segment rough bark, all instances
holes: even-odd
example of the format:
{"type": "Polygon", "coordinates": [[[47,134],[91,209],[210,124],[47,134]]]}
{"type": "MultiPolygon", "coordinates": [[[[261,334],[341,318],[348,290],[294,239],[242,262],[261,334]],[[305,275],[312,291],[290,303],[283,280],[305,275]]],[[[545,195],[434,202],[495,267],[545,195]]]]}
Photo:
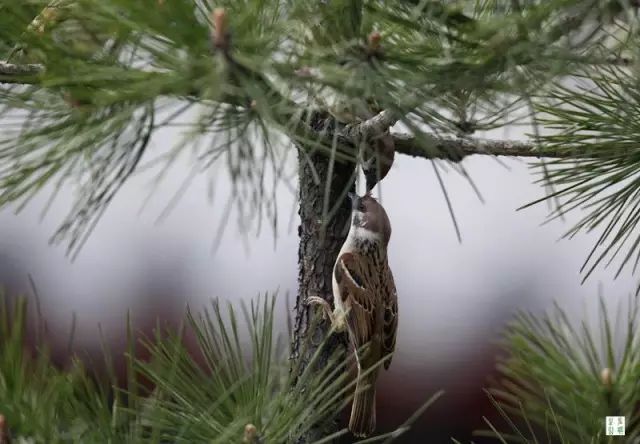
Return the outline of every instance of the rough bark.
{"type": "MultiPolygon", "coordinates": [[[[306,367],[309,361],[329,332],[329,322],[323,319],[313,325],[311,321],[315,308],[307,305],[304,300],[309,296],[319,296],[325,298],[333,307],[332,282],[332,269],[339,251],[346,237],[351,211],[345,192],[348,188],[352,188],[354,165],[346,163],[335,163],[331,169],[329,157],[325,153],[306,154],[301,146],[299,153],[299,210],[300,222],[298,233],[300,238],[298,259],[299,265],[298,291],[295,308],[294,336],[292,346],[292,361],[300,364],[298,375],[306,367]],[[330,179],[329,207],[333,207],[341,200],[339,207],[330,219],[323,231],[320,223],[323,213],[325,189],[330,169],[332,173],[330,179]]],[[[343,363],[347,356],[347,342],[345,334],[334,334],[329,337],[316,364],[323,367],[334,353],[345,354],[339,357],[343,363]]],[[[328,435],[338,429],[338,417],[326,424],[319,424],[309,436],[300,437],[298,443],[307,443],[328,435]]]]}

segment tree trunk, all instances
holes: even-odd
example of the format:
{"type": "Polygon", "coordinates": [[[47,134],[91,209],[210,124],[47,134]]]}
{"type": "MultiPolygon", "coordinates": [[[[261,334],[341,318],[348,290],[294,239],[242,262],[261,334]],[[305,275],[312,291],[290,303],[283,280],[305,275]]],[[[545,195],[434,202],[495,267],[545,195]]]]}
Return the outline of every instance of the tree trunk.
{"type": "MultiPolygon", "coordinates": [[[[310,359],[328,333],[330,325],[326,319],[316,323],[312,329],[310,316],[315,308],[305,305],[305,299],[309,296],[319,296],[327,300],[333,307],[332,280],[333,266],[347,233],[351,210],[346,194],[347,189],[353,189],[353,164],[336,162],[333,167],[328,208],[334,207],[341,198],[340,206],[327,223],[324,233],[320,232],[326,183],[330,167],[329,155],[318,153],[307,155],[300,149],[299,154],[299,197],[300,201],[299,214],[301,222],[298,231],[300,239],[299,250],[299,284],[295,307],[295,319],[292,348],[292,362],[300,362],[299,373],[308,365],[310,359]],[[315,181],[311,163],[316,172],[320,183],[315,181]]],[[[340,362],[346,362],[347,344],[346,334],[332,334],[321,353],[318,366],[322,368],[335,353],[339,353],[340,362]]],[[[336,417],[327,424],[319,424],[310,434],[299,439],[298,443],[308,443],[334,432],[338,429],[339,412],[336,412],[336,417]]]]}

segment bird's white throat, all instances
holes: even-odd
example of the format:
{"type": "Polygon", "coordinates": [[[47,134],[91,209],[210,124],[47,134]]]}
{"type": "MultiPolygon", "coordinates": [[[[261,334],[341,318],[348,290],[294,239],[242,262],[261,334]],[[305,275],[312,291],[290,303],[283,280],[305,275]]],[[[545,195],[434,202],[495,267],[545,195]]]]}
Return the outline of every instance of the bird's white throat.
{"type": "MultiPolygon", "coordinates": [[[[370,243],[382,243],[383,239],[382,234],[356,225],[351,224],[347,237],[340,251],[339,256],[346,252],[359,250],[360,246],[363,242],[370,243]]],[[[357,215],[362,217],[362,212],[357,215]]]]}
{"type": "Polygon", "coordinates": [[[347,238],[347,243],[350,240],[371,241],[373,242],[382,241],[382,234],[365,228],[351,225],[347,238]]]}

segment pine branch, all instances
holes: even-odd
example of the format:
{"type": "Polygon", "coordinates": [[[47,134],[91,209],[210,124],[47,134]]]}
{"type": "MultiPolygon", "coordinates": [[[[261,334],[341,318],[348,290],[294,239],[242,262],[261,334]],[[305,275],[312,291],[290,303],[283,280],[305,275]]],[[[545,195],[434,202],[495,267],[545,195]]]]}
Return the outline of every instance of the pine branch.
{"type": "Polygon", "coordinates": [[[417,137],[405,134],[398,134],[392,133],[395,142],[396,152],[415,157],[420,157],[430,159],[444,159],[459,161],[463,158],[470,155],[486,155],[520,157],[529,157],[570,158],[574,156],[565,150],[558,149],[541,151],[535,143],[530,141],[500,140],[455,137],[425,133],[417,137]]]}
{"type": "Polygon", "coordinates": [[[39,64],[13,64],[0,61],[0,83],[7,83],[28,84],[33,83],[33,78],[38,75],[44,72],[45,69],[43,65],[39,64]]]}
{"type": "MultiPolygon", "coordinates": [[[[475,154],[523,157],[530,157],[567,158],[572,156],[559,150],[546,150],[543,155],[532,142],[451,137],[432,134],[422,134],[419,138],[405,134],[393,134],[394,140],[397,152],[414,157],[420,157],[430,159],[438,159],[460,160],[464,157],[475,154]]],[[[340,132],[340,137],[351,141],[360,140],[367,135],[380,134],[387,130],[399,120],[397,114],[389,110],[384,110],[372,118],[358,124],[348,125],[340,132]]],[[[44,67],[40,64],[15,64],[0,62],[0,83],[31,83],[25,79],[44,72],[44,67]]]]}
{"type": "Polygon", "coordinates": [[[383,133],[395,124],[399,119],[397,113],[389,110],[384,110],[373,117],[360,123],[347,125],[341,132],[341,135],[349,139],[356,140],[383,133]]]}
{"type": "MultiPolygon", "coordinates": [[[[530,141],[500,140],[444,136],[428,133],[423,133],[418,136],[413,136],[405,134],[392,133],[394,140],[396,152],[415,157],[421,157],[429,159],[445,159],[459,161],[469,155],[494,155],[520,157],[527,157],[572,158],[572,153],[558,149],[541,151],[535,143],[530,141]]],[[[384,110],[373,117],[357,124],[347,125],[340,133],[340,137],[349,140],[355,144],[360,140],[383,133],[398,122],[399,118],[397,113],[389,110],[384,110]]]]}
{"type": "MultiPolygon", "coordinates": [[[[14,112],[0,143],[3,169],[0,173],[0,205],[21,200],[21,205],[53,178],[82,177],[86,187],[74,214],[92,214],[76,225],[67,220],[60,237],[82,237],[88,229],[87,222],[107,205],[103,188],[118,189],[110,175],[85,176],[86,168],[64,169],[78,158],[92,171],[108,171],[101,162],[106,152],[115,164],[132,150],[121,149],[123,128],[129,128],[127,143],[147,138],[160,127],[175,125],[191,129],[189,139],[214,137],[215,144],[199,153],[205,166],[227,153],[233,161],[231,171],[251,171],[246,175],[231,174],[262,192],[264,184],[248,177],[261,177],[265,168],[252,148],[260,138],[271,157],[276,151],[275,135],[289,138],[308,155],[317,150],[339,162],[355,163],[360,151],[410,112],[412,121],[405,120],[411,135],[392,133],[396,152],[417,157],[457,162],[472,154],[555,158],[567,165],[580,161],[602,161],[603,152],[596,147],[541,143],[537,138],[531,141],[489,140],[454,136],[459,132],[495,128],[512,123],[526,96],[544,97],[552,80],[580,72],[588,77],[599,65],[627,65],[632,42],[605,45],[603,30],[587,43],[566,42],[568,36],[591,20],[591,9],[576,1],[558,1],[558,7],[526,2],[516,11],[487,2],[473,14],[472,23],[466,17],[439,10],[436,2],[390,5],[367,4],[365,21],[350,12],[349,2],[305,3],[284,13],[275,3],[255,1],[240,9],[226,4],[213,11],[202,3],[170,11],[167,3],[151,10],[141,1],[124,8],[90,2],[95,8],[80,7],[74,1],[43,21],[48,26],[24,32],[25,24],[12,21],[3,13],[4,46],[24,48],[19,57],[0,62],[0,83],[31,84],[31,88],[5,88],[1,112],[14,112]],[[332,108],[309,111],[310,104],[333,98],[356,117],[373,109],[386,110],[363,122],[347,125],[330,115],[332,108]],[[140,133],[129,119],[163,110],[165,98],[184,106],[140,133]],[[336,39],[335,25],[325,29],[309,24],[309,18],[324,14],[344,20],[342,30],[361,28],[359,32],[336,39]],[[196,104],[204,105],[195,119],[183,122],[184,112],[196,104]],[[299,67],[311,67],[315,75],[299,76],[299,67]],[[47,61],[42,65],[14,65],[25,62],[47,61]],[[570,27],[564,19],[575,16],[570,27]]],[[[601,25],[626,36],[629,32],[603,21],[601,25]]],[[[12,14],[32,18],[15,6],[12,14]]]]}

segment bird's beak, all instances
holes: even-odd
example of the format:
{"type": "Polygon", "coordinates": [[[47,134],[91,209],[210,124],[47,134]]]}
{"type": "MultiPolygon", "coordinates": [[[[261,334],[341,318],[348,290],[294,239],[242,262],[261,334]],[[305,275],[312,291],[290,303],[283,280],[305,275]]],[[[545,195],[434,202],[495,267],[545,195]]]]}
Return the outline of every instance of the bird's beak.
{"type": "Polygon", "coordinates": [[[348,192],[348,194],[347,195],[351,202],[352,207],[355,207],[357,203],[358,199],[358,195],[356,193],[352,192],[348,192]]]}

